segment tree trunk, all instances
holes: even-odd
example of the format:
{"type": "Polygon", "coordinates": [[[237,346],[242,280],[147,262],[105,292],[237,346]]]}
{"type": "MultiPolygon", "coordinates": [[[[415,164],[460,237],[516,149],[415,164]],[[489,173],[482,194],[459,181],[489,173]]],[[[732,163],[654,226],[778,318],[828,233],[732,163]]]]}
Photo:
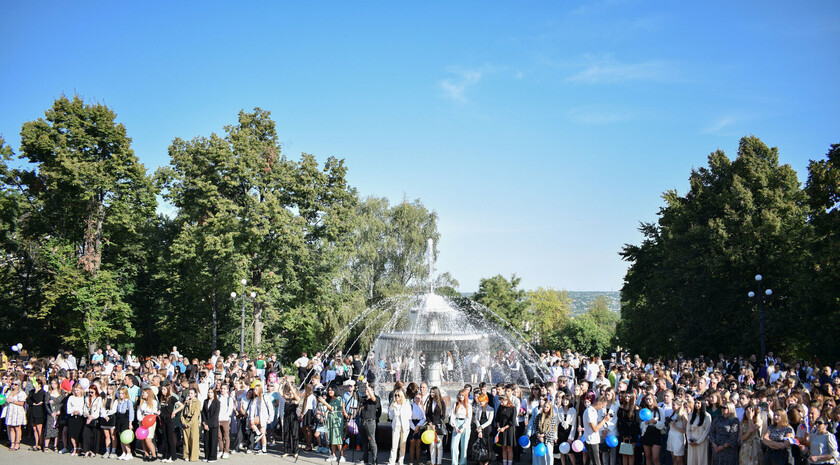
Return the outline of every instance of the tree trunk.
{"type": "Polygon", "coordinates": [[[217,315],[216,294],[215,289],[211,297],[212,315],[212,352],[215,353],[217,346],[217,315]]]}
{"type": "Polygon", "coordinates": [[[82,253],[79,259],[79,263],[84,270],[96,276],[101,264],[101,250],[102,228],[105,212],[101,194],[97,194],[89,203],[88,213],[88,217],[85,221],[86,225],[82,253]]]}

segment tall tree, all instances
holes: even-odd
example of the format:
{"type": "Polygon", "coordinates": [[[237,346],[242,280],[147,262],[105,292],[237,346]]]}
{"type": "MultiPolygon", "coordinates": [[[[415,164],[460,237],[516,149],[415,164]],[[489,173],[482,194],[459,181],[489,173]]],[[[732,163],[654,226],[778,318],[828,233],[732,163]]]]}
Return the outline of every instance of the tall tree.
{"type": "Polygon", "coordinates": [[[537,287],[539,288],[527,292],[527,299],[530,306],[528,311],[530,320],[534,323],[533,337],[540,347],[548,349],[559,347],[559,340],[555,337],[559,330],[568,323],[571,313],[572,302],[567,291],[563,290],[558,291],[552,288],[537,287]]]}
{"type": "Polygon", "coordinates": [[[807,242],[801,241],[807,232],[807,207],[794,170],[788,165],[779,165],[777,149],[768,147],[755,137],[745,137],[740,141],[737,159],[732,161],[720,150],[708,157],[708,166],[693,170],[690,177],[690,189],[684,197],[671,190],[664,194],[665,206],[660,210],[658,223],[642,224],[642,245],[626,245],[620,255],[630,263],[622,293],[622,317],[619,333],[622,344],[640,352],[655,354],[673,354],[680,350],[695,354],[722,351],[733,353],[756,353],[759,345],[758,320],[755,303],[746,298],[747,292],[755,285],[754,276],[760,272],[776,293],[765,309],[767,316],[767,340],[771,342],[771,350],[781,353],[799,352],[804,327],[795,310],[800,308],[802,283],[808,255],[807,242]]]}
{"type": "Polygon", "coordinates": [[[25,123],[21,132],[21,155],[34,169],[18,170],[14,175],[26,198],[29,210],[24,226],[24,234],[37,240],[50,277],[43,283],[44,301],[36,313],[37,318],[45,320],[62,317],[70,329],[61,334],[65,342],[78,346],[84,343],[90,349],[96,344],[113,338],[132,337],[134,332],[130,324],[131,309],[124,301],[134,288],[136,270],[126,266],[131,260],[140,231],[154,215],[156,190],[130,146],[131,142],[123,125],[115,122],[116,114],[102,104],[87,105],[79,96],[58,98],[42,119],[25,123]]]}
{"type": "Polygon", "coordinates": [[[497,316],[493,317],[498,323],[511,326],[520,332],[525,331],[527,326],[527,314],[528,304],[526,292],[518,287],[521,280],[514,273],[509,280],[500,275],[489,278],[481,278],[478,291],[474,294],[473,299],[477,302],[485,306],[497,316]]]}

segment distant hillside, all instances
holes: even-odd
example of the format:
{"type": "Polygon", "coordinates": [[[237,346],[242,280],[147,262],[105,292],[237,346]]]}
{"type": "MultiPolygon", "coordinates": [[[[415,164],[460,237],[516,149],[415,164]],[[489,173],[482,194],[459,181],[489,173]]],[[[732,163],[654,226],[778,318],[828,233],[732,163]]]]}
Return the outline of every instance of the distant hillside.
{"type": "Polygon", "coordinates": [[[568,291],[573,303],[572,308],[573,315],[585,313],[592,301],[594,301],[597,297],[602,295],[607,297],[610,302],[610,310],[616,313],[620,313],[620,291],[568,291]]]}
{"type": "MultiPolygon", "coordinates": [[[[620,313],[620,291],[567,291],[572,301],[572,314],[575,315],[585,313],[589,306],[597,297],[602,295],[607,297],[610,302],[610,310],[616,313],[620,313]]],[[[461,293],[462,297],[471,298],[475,292],[461,293]]]]}

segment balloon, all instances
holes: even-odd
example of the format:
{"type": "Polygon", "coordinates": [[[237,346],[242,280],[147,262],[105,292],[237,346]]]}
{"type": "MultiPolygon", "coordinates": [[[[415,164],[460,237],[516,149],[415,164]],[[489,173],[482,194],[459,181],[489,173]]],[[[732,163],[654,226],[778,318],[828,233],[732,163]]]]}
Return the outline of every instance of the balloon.
{"type": "Polygon", "coordinates": [[[652,413],[649,409],[645,408],[640,411],[639,416],[642,421],[648,421],[653,417],[652,413]]]}
{"type": "Polygon", "coordinates": [[[544,457],[545,456],[547,452],[547,448],[545,444],[546,443],[539,443],[534,449],[534,451],[535,455],[539,457],[544,457]]]}
{"type": "Polygon", "coordinates": [[[431,430],[427,430],[421,434],[421,439],[423,443],[428,445],[435,441],[435,432],[431,430]]]}
{"type": "Polygon", "coordinates": [[[582,452],[584,448],[583,442],[579,440],[575,440],[572,444],[572,449],[576,452],[582,452]]]}
{"type": "Polygon", "coordinates": [[[149,430],[145,427],[139,427],[136,432],[135,435],[137,439],[142,440],[146,439],[149,435],[149,430]]]}
{"type": "Polygon", "coordinates": [[[79,380],[79,384],[82,388],[83,390],[87,390],[90,385],[90,381],[87,378],[83,378],[79,380]]]}
{"type": "Polygon", "coordinates": [[[12,347],[11,345],[11,350],[14,352],[18,352],[17,345],[13,345],[12,347]]]}
{"type": "Polygon", "coordinates": [[[18,343],[17,346],[17,351],[20,351],[21,350],[23,346],[22,343],[18,343]]]}
{"type": "Polygon", "coordinates": [[[559,449],[561,454],[567,454],[570,452],[571,448],[568,442],[564,442],[559,445],[559,449]]]}
{"type": "Polygon", "coordinates": [[[6,400],[6,399],[5,395],[1,394],[0,395],[0,406],[5,404],[6,400]]]}
{"type": "Polygon", "coordinates": [[[69,393],[72,389],[72,385],[73,385],[72,381],[68,379],[64,379],[61,383],[60,388],[61,386],[61,389],[69,393]]]}
{"type": "Polygon", "coordinates": [[[606,438],[606,444],[610,447],[616,447],[618,444],[618,440],[616,436],[612,435],[611,435],[606,438]]]}
{"type": "Polygon", "coordinates": [[[518,441],[520,446],[523,448],[528,448],[530,445],[530,441],[528,437],[529,436],[522,435],[524,436],[520,437],[518,441]]]}
{"type": "Polygon", "coordinates": [[[131,444],[134,440],[135,436],[133,431],[129,429],[123,431],[120,435],[120,439],[123,444],[131,444]]]}
{"type": "MultiPolygon", "coordinates": [[[[146,428],[150,428],[155,425],[156,421],[156,416],[154,415],[147,415],[143,418],[142,422],[142,426],[146,428]]],[[[139,434],[139,429],[138,432],[139,434]]],[[[139,438],[142,439],[144,438],[139,438]]]]}

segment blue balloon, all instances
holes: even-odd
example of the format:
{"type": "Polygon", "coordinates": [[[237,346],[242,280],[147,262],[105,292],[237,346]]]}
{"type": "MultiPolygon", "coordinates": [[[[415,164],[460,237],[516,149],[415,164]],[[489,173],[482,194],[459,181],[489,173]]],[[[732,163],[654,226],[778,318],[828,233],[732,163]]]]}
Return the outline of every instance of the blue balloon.
{"type": "Polygon", "coordinates": [[[528,448],[530,445],[530,441],[528,437],[523,435],[524,436],[520,437],[518,441],[520,446],[524,448],[528,448]]]}
{"type": "Polygon", "coordinates": [[[639,416],[642,421],[646,421],[650,420],[653,416],[652,412],[649,409],[645,408],[640,411],[639,416]]]}
{"type": "Polygon", "coordinates": [[[540,443],[535,447],[534,452],[536,456],[541,457],[545,456],[547,452],[547,448],[545,444],[544,443],[540,443]]]}
{"type": "Polygon", "coordinates": [[[606,438],[606,444],[610,447],[616,447],[618,444],[618,440],[616,436],[611,435],[606,438]]]}

